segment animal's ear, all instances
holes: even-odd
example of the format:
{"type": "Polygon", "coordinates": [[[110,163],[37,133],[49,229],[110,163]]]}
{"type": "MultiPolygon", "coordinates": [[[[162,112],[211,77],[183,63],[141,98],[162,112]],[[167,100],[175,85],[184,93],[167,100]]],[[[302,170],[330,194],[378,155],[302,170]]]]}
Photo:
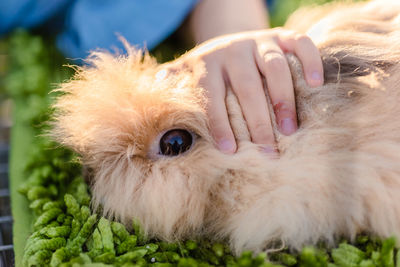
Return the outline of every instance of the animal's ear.
{"type": "Polygon", "coordinates": [[[344,78],[361,77],[367,76],[372,74],[383,77],[385,72],[394,66],[397,62],[392,60],[378,59],[375,60],[366,58],[362,59],[356,55],[352,55],[343,52],[329,51],[329,49],[325,49],[322,56],[325,75],[325,82],[339,82],[339,80],[344,78]]]}
{"type": "Polygon", "coordinates": [[[53,105],[55,112],[52,119],[52,129],[49,134],[54,140],[70,148],[83,155],[93,153],[102,148],[118,149],[117,142],[122,134],[127,133],[120,129],[127,124],[127,118],[133,118],[126,113],[132,112],[132,101],[136,91],[144,85],[148,87],[150,78],[153,74],[157,64],[154,59],[139,50],[132,48],[129,55],[118,55],[99,51],[93,52],[87,60],[89,64],[73,68],[77,71],[72,79],[64,83],[55,91],[58,95],[53,105]]]}

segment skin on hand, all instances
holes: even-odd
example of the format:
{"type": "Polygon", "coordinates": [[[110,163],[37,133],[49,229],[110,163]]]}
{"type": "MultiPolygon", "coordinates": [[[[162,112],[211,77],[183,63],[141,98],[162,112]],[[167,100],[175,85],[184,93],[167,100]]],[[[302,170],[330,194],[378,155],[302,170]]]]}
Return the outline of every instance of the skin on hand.
{"type": "Polygon", "coordinates": [[[281,133],[287,135],[294,133],[298,128],[294,92],[291,73],[284,53],[294,53],[302,63],[307,83],[311,86],[319,86],[323,84],[323,72],[322,61],[318,50],[311,40],[305,35],[279,28],[244,32],[220,36],[212,39],[200,45],[175,62],[174,68],[185,65],[185,62],[198,63],[204,63],[207,71],[200,81],[200,86],[204,88],[209,99],[207,109],[210,125],[210,129],[217,146],[222,152],[230,154],[236,152],[237,146],[234,135],[229,122],[225,99],[228,87],[230,87],[238,99],[253,142],[262,145],[265,152],[276,152],[274,145],[275,141],[267,99],[262,80],[266,80],[268,93],[275,112],[276,122],[281,133]]]}

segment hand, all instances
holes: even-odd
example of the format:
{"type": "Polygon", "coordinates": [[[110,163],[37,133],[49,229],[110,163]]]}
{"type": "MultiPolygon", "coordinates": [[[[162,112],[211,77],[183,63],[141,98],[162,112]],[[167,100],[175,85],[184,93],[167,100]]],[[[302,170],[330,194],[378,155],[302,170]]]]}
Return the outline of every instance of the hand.
{"type": "Polygon", "coordinates": [[[263,86],[262,79],[266,79],[269,94],[274,110],[279,131],[285,135],[290,135],[297,130],[297,119],[294,92],[290,70],[284,53],[294,53],[302,63],[307,83],[311,86],[319,86],[323,84],[323,72],[322,61],[318,50],[311,40],[305,35],[279,28],[231,34],[217,37],[206,42],[195,48],[179,59],[175,65],[185,65],[186,61],[204,62],[207,71],[200,81],[201,85],[205,89],[209,99],[207,109],[211,132],[219,149],[226,153],[234,153],[237,147],[234,135],[229,122],[225,102],[227,87],[229,85],[237,97],[246,121],[253,143],[264,145],[266,151],[274,151],[275,138],[273,132],[267,101],[263,86]]]}

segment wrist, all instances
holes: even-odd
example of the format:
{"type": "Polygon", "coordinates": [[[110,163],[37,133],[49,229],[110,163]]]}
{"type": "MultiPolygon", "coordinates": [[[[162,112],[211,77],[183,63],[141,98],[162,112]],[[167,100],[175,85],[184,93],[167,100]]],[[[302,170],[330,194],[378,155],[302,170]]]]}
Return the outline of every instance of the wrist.
{"type": "Polygon", "coordinates": [[[217,36],[244,31],[264,29],[269,27],[268,20],[268,14],[266,6],[263,0],[202,0],[196,7],[188,19],[188,27],[191,34],[192,38],[196,43],[200,43],[217,36]]]}

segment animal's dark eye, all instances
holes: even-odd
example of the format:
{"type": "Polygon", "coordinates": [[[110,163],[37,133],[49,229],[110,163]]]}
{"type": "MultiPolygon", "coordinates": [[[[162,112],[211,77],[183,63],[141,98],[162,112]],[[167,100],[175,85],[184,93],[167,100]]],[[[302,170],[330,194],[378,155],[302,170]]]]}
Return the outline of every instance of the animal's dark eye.
{"type": "Polygon", "coordinates": [[[167,156],[176,156],[186,151],[192,146],[193,140],[192,134],[185,130],[179,129],[175,129],[169,131],[164,134],[160,140],[160,154],[167,156]]]}

